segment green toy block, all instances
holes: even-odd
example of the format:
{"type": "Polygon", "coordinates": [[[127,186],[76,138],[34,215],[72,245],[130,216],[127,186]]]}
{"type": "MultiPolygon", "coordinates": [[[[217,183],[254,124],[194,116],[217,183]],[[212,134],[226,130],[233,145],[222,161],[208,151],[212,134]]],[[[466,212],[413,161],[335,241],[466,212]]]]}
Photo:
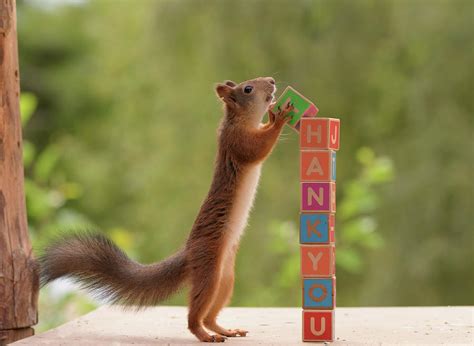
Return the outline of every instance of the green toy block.
{"type": "Polygon", "coordinates": [[[273,112],[278,112],[278,107],[282,107],[289,99],[293,103],[294,109],[289,115],[291,116],[291,120],[288,123],[288,125],[298,132],[299,132],[301,118],[306,117],[315,117],[319,111],[317,107],[309,100],[299,93],[294,89],[292,87],[288,86],[280,96],[272,110],[273,112]]]}

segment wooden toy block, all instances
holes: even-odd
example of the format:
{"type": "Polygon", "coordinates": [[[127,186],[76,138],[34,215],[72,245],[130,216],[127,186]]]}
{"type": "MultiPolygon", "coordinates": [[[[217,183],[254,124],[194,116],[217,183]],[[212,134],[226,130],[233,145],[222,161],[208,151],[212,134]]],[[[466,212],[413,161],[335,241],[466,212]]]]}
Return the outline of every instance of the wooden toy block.
{"type": "Polygon", "coordinates": [[[302,150],[300,153],[300,175],[301,181],[336,181],[336,152],[331,150],[302,150]]]}
{"type": "Polygon", "coordinates": [[[327,149],[338,150],[339,146],[340,120],[333,118],[302,118],[300,126],[300,149],[327,149]]]}
{"type": "Polygon", "coordinates": [[[333,341],[335,334],[335,311],[318,311],[310,310],[312,311],[303,310],[302,337],[303,341],[333,341]]]}
{"type": "Polygon", "coordinates": [[[319,110],[314,104],[294,89],[289,86],[284,91],[277,101],[275,105],[272,110],[277,113],[278,107],[282,107],[289,99],[293,103],[294,109],[291,113],[290,111],[291,120],[287,124],[297,131],[299,131],[300,125],[300,121],[303,117],[307,118],[316,116],[319,110]]]}
{"type": "Polygon", "coordinates": [[[336,184],[333,182],[301,182],[301,198],[301,212],[321,212],[334,213],[336,210],[336,184]]]}
{"type": "Polygon", "coordinates": [[[334,244],[329,244],[327,245],[303,245],[300,247],[301,255],[301,271],[303,277],[310,277],[331,276],[335,275],[335,248],[334,244]]]}
{"type": "Polygon", "coordinates": [[[335,276],[325,278],[303,278],[303,309],[334,309],[335,305],[335,276]]]}
{"type": "Polygon", "coordinates": [[[316,214],[312,213],[301,213],[300,216],[300,244],[320,244],[335,243],[335,215],[327,213],[316,214]]]}

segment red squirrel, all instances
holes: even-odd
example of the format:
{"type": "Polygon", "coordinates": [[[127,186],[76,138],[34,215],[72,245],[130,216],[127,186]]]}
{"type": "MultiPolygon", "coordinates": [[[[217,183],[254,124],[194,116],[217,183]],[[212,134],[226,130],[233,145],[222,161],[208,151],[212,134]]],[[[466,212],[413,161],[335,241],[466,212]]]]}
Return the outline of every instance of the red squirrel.
{"type": "Polygon", "coordinates": [[[181,250],[160,262],[144,266],[129,259],[126,254],[104,235],[93,233],[77,233],[61,237],[48,246],[38,260],[42,286],[60,277],[71,277],[84,288],[114,304],[139,307],[153,306],[166,299],[176,292],[186,283],[190,286],[189,299],[188,328],[202,342],[223,342],[227,337],[246,336],[247,331],[240,329],[227,329],[217,324],[216,320],[219,313],[231,298],[234,282],[234,265],[240,239],[246,225],[257,187],[263,162],[269,156],[279,137],[283,126],[289,119],[289,114],[293,109],[293,105],[287,101],[275,114],[271,109],[276,89],[274,78],[261,77],[238,84],[231,81],[216,85],[217,96],[224,102],[224,114],[218,132],[218,148],[212,184],[194,223],[187,241],[181,250]],[[260,123],[268,110],[269,119],[266,124],[260,123]],[[217,334],[211,336],[205,328],[217,334]]]}

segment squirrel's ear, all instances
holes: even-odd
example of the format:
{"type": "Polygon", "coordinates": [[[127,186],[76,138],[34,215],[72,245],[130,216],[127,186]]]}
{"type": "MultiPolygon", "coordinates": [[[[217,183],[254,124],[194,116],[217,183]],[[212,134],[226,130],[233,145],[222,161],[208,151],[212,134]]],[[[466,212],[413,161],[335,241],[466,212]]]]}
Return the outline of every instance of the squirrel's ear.
{"type": "Polygon", "coordinates": [[[221,99],[226,103],[228,104],[232,104],[236,102],[236,100],[234,96],[233,95],[233,88],[226,84],[224,84],[218,83],[215,88],[217,96],[221,99]]]}
{"type": "Polygon", "coordinates": [[[227,80],[226,79],[225,84],[233,88],[237,85],[236,83],[230,80],[227,80]]]}

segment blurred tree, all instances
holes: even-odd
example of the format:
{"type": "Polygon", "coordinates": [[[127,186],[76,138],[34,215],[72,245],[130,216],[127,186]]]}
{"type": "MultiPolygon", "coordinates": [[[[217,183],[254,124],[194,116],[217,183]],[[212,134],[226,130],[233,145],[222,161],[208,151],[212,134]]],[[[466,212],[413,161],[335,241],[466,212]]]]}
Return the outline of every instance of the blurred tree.
{"type": "MultiPolygon", "coordinates": [[[[46,240],[60,229],[70,229],[78,226],[85,227],[92,227],[92,224],[84,214],[66,206],[66,202],[74,200],[81,196],[82,190],[80,184],[69,182],[59,162],[63,153],[61,147],[53,143],[39,150],[36,145],[25,138],[23,145],[23,157],[25,169],[25,189],[29,227],[35,246],[42,246],[46,240]]],[[[33,93],[21,93],[20,104],[22,119],[22,125],[26,127],[37,107],[37,99],[33,93]]]]}
{"type": "MultiPolygon", "coordinates": [[[[62,150],[57,145],[51,144],[39,152],[33,143],[25,139],[23,143],[23,157],[25,169],[25,188],[29,227],[34,249],[37,251],[45,246],[47,241],[60,230],[66,231],[86,227],[91,228],[91,223],[82,213],[66,206],[66,202],[80,197],[81,191],[80,186],[67,180],[61,168],[60,161],[62,150]]],[[[71,292],[72,287],[61,283],[41,290],[39,305],[39,310],[41,317],[35,329],[40,332],[49,329],[94,309],[96,305],[87,297],[79,292],[71,292]]],[[[20,104],[22,120],[22,125],[26,126],[32,118],[37,106],[37,98],[32,93],[22,93],[20,99],[20,104]]]]}
{"type": "MultiPolygon", "coordinates": [[[[394,174],[391,160],[385,157],[376,158],[372,150],[365,147],[357,150],[357,158],[362,167],[361,173],[352,180],[342,185],[346,192],[337,207],[336,236],[337,242],[336,257],[338,272],[338,284],[342,287],[351,287],[351,295],[346,294],[338,295],[338,304],[343,306],[355,304],[354,297],[360,296],[361,284],[357,279],[363,272],[366,265],[368,251],[381,248],[383,241],[377,230],[377,221],[374,216],[380,196],[377,187],[391,181],[394,174]]],[[[269,254],[274,257],[273,261],[280,264],[274,266],[273,271],[267,274],[271,289],[270,295],[266,287],[254,291],[251,295],[240,297],[236,304],[254,305],[258,301],[260,306],[277,305],[293,306],[301,304],[300,289],[301,282],[300,271],[300,252],[298,228],[297,222],[279,222],[275,221],[270,224],[269,254]]]]}

